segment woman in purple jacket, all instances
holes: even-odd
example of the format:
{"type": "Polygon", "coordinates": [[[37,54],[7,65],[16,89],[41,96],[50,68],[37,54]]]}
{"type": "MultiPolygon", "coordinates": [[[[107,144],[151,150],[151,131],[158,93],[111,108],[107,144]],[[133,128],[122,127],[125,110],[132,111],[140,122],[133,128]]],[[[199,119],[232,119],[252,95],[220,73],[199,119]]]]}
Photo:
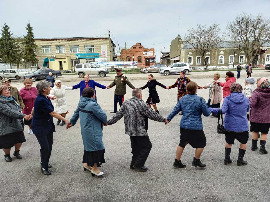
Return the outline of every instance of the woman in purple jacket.
{"type": "MultiPolygon", "coordinates": [[[[243,160],[246,150],[246,144],[248,140],[249,136],[249,131],[248,133],[249,127],[248,122],[247,115],[246,115],[249,110],[249,100],[242,92],[242,86],[237,83],[232,83],[230,88],[231,94],[225,98],[221,109],[223,114],[225,114],[224,123],[224,127],[227,131],[225,135],[225,142],[226,140],[225,149],[225,155],[224,164],[227,165],[232,163],[230,156],[232,144],[234,144],[234,140],[237,139],[240,143],[239,153],[237,163],[238,166],[247,165],[247,162],[243,160]]],[[[213,113],[218,113],[220,109],[214,108],[208,108],[213,113]]]]}
{"type": "MultiPolygon", "coordinates": [[[[20,90],[20,95],[22,99],[25,106],[22,112],[22,113],[27,115],[31,114],[32,110],[34,106],[34,103],[38,93],[37,89],[34,87],[32,87],[33,82],[32,79],[26,78],[24,81],[24,83],[25,87],[20,90]]],[[[29,126],[28,134],[33,134],[33,132],[31,128],[31,123],[32,119],[28,120],[24,120],[24,124],[29,126]]]]}
{"type": "Polygon", "coordinates": [[[258,78],[257,86],[258,88],[254,90],[251,97],[250,98],[250,108],[251,106],[250,115],[250,123],[251,125],[250,129],[252,132],[252,146],[251,150],[254,151],[258,149],[257,144],[258,139],[259,135],[259,132],[261,132],[260,145],[260,150],[259,150],[261,154],[266,154],[268,153],[265,148],[267,137],[268,131],[269,133],[270,123],[270,82],[264,77],[259,79],[258,78]]]}

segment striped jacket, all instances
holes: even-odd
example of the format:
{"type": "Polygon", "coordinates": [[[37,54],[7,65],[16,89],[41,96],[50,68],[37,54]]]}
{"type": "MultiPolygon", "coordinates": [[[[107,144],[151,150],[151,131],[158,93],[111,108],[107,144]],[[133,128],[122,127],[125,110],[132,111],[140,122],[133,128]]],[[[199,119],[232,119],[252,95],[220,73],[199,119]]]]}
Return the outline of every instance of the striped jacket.
{"type": "Polygon", "coordinates": [[[148,118],[152,120],[161,122],[165,122],[165,118],[163,117],[159,114],[150,109],[144,101],[136,97],[132,97],[131,99],[125,101],[119,111],[108,121],[108,125],[111,125],[115,123],[119,120],[124,116],[125,129],[125,133],[131,136],[148,136],[146,128],[146,118],[148,118]]]}

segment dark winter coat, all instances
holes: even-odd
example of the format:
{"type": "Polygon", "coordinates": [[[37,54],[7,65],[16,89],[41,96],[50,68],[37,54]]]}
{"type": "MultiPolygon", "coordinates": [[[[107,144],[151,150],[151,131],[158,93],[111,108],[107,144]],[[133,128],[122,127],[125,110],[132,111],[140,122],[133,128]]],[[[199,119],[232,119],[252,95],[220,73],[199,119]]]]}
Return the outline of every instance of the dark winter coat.
{"type": "Polygon", "coordinates": [[[166,88],[166,86],[160,83],[154,79],[153,80],[146,82],[148,83],[144,86],[140,88],[143,89],[144,89],[148,87],[149,91],[149,96],[146,102],[148,104],[152,103],[155,104],[160,102],[160,100],[156,89],[156,85],[158,85],[164,88],[165,90],[166,88]]]}

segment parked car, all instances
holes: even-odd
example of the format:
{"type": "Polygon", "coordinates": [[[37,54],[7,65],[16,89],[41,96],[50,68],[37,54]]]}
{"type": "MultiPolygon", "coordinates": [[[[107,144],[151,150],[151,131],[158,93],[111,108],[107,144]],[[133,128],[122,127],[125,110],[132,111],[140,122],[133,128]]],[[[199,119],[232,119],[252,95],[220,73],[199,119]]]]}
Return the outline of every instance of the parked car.
{"type": "Polygon", "coordinates": [[[13,78],[17,80],[18,80],[26,74],[29,72],[21,71],[20,71],[16,69],[4,69],[6,70],[2,70],[0,73],[0,81],[3,78],[7,78],[11,79],[13,78]]]}
{"type": "Polygon", "coordinates": [[[47,68],[45,69],[39,69],[33,72],[34,73],[26,74],[25,73],[24,78],[30,78],[34,81],[39,80],[46,79],[46,78],[49,74],[49,72],[53,72],[51,73],[57,78],[58,76],[62,76],[61,71],[52,70],[52,69],[47,68]]]}
{"type": "Polygon", "coordinates": [[[156,64],[149,67],[143,68],[140,70],[142,73],[158,73],[160,68],[163,68],[168,67],[166,65],[162,64],[156,64]]]}
{"type": "Polygon", "coordinates": [[[270,64],[266,64],[265,67],[266,70],[270,70],[270,64]]]}
{"type": "Polygon", "coordinates": [[[104,77],[109,73],[108,69],[104,66],[101,66],[97,64],[85,63],[80,63],[75,66],[75,72],[78,74],[80,78],[83,78],[85,74],[95,75],[99,75],[100,77],[104,77]]]}
{"type": "Polygon", "coordinates": [[[182,62],[179,62],[175,63],[170,65],[170,66],[162,68],[160,68],[160,74],[164,74],[166,76],[170,74],[178,74],[182,71],[186,71],[184,72],[188,73],[192,71],[192,67],[187,63],[182,62]]]}

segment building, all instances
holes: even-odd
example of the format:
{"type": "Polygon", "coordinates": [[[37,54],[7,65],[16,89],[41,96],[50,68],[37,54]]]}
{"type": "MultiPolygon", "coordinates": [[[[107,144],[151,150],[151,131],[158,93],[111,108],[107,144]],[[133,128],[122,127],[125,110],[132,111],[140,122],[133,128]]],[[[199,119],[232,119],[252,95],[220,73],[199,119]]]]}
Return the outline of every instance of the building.
{"type": "Polygon", "coordinates": [[[38,67],[48,67],[55,70],[72,70],[75,65],[79,63],[86,63],[98,61],[114,61],[115,57],[115,45],[110,37],[99,38],[77,37],[71,38],[44,38],[34,39],[37,46],[37,51],[38,67]]]}
{"type": "Polygon", "coordinates": [[[151,49],[145,48],[140,44],[142,43],[136,43],[136,45],[134,45],[129,49],[122,49],[121,52],[121,61],[134,61],[138,62],[138,66],[143,67],[148,67],[155,64],[155,52],[154,48],[149,48],[151,49]]]}
{"type": "MultiPolygon", "coordinates": [[[[170,50],[170,60],[173,62],[179,62],[179,61],[188,63],[193,66],[205,66],[206,63],[209,66],[229,66],[233,67],[239,64],[243,64],[241,65],[247,64],[245,53],[242,51],[231,42],[229,41],[222,42],[217,49],[212,50],[206,53],[204,57],[205,62],[201,60],[203,60],[202,56],[191,45],[184,41],[183,42],[179,34],[176,38],[171,41],[170,50]]],[[[257,57],[256,64],[260,67],[270,63],[270,43],[266,43],[261,49],[261,53],[257,57]]]]}
{"type": "Polygon", "coordinates": [[[170,56],[170,52],[161,52],[160,63],[163,64],[167,65],[167,66],[171,64],[170,56]]]}

